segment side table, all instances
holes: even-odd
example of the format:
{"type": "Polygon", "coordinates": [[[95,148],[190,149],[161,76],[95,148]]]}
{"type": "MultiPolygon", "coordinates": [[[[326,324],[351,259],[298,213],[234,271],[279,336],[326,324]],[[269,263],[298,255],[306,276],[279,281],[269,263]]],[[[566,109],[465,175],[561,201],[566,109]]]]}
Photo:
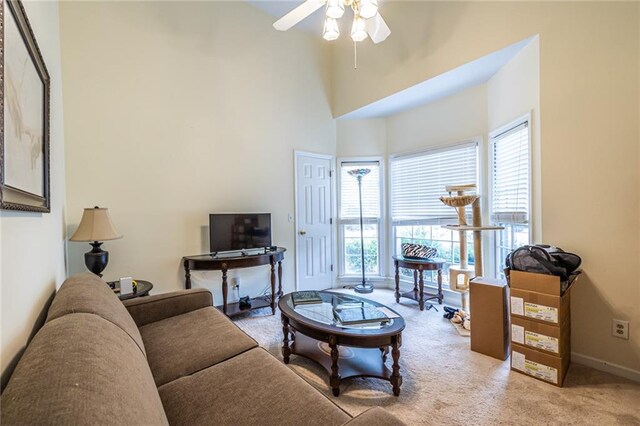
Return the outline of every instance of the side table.
{"type": "Polygon", "coordinates": [[[442,259],[420,259],[406,258],[402,256],[393,256],[395,271],[395,294],[396,302],[399,303],[400,297],[404,297],[418,301],[421,312],[424,311],[425,301],[437,299],[438,304],[442,304],[443,299],[442,284],[442,268],[446,262],[442,259]],[[413,270],[414,284],[413,290],[404,293],[400,293],[400,285],[399,268],[405,268],[413,270]],[[424,292],[424,271],[432,271],[437,270],[437,279],[438,289],[436,294],[424,292]],[[425,300],[425,295],[428,296],[425,300]]]}
{"type": "Polygon", "coordinates": [[[140,297],[148,296],[150,292],[153,288],[153,284],[147,281],[135,279],[137,285],[133,293],[129,293],[121,294],[119,287],[119,281],[108,282],[109,286],[113,289],[116,294],[121,301],[135,298],[140,297]]]}

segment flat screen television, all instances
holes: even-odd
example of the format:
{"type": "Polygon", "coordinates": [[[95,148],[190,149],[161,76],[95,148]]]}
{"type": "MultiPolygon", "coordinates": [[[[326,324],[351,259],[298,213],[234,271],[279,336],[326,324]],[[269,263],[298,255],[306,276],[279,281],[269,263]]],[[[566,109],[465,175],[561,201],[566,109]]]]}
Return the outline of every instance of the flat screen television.
{"type": "Polygon", "coordinates": [[[248,213],[244,214],[209,214],[210,234],[210,252],[216,252],[233,251],[238,250],[271,247],[271,217],[270,213],[248,213]]]}

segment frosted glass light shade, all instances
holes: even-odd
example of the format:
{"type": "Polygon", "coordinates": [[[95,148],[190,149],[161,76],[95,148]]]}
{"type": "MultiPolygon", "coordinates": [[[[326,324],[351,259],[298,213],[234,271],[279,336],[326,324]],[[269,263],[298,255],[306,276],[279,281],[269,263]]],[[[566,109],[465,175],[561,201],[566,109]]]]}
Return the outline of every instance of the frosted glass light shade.
{"type": "Polygon", "coordinates": [[[332,18],[326,18],[324,25],[323,38],[328,41],[332,41],[337,39],[340,34],[338,24],[336,19],[332,18]]]}
{"type": "Polygon", "coordinates": [[[360,2],[359,15],[364,19],[369,19],[375,16],[378,12],[378,4],[377,0],[361,0],[360,2]]]}
{"type": "Polygon", "coordinates": [[[361,42],[367,38],[366,26],[364,20],[360,16],[356,16],[353,22],[351,34],[351,37],[354,42],[361,42]]]}
{"type": "Polygon", "coordinates": [[[342,17],[345,11],[343,0],[327,0],[326,16],[329,18],[338,19],[342,17]]]}
{"type": "Polygon", "coordinates": [[[97,207],[93,208],[85,208],[81,221],[77,229],[70,239],[70,241],[84,242],[103,241],[118,239],[123,237],[117,231],[111,219],[107,208],[102,208],[97,207]]]}

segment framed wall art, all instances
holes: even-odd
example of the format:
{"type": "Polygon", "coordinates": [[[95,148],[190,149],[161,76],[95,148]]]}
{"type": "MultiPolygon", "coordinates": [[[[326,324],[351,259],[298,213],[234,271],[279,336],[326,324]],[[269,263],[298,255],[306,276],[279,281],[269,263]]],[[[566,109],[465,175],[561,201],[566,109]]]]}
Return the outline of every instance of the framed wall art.
{"type": "Polygon", "coordinates": [[[20,0],[4,0],[0,6],[0,85],[2,105],[0,109],[0,208],[14,210],[41,212],[50,212],[50,119],[50,79],[44,62],[22,4],[20,0]]]}

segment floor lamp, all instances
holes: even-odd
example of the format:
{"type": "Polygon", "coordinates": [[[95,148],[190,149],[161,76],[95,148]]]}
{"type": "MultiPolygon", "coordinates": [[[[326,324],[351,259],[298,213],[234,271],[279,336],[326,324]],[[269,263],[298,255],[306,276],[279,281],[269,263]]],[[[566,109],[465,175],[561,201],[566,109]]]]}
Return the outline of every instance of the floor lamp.
{"type": "Polygon", "coordinates": [[[372,169],[364,168],[348,170],[348,174],[356,178],[358,183],[359,199],[360,228],[361,238],[361,257],[362,279],[362,283],[355,286],[354,289],[357,293],[373,293],[373,286],[365,281],[365,266],[363,224],[362,197],[362,181],[363,177],[370,173],[372,169]]]}

